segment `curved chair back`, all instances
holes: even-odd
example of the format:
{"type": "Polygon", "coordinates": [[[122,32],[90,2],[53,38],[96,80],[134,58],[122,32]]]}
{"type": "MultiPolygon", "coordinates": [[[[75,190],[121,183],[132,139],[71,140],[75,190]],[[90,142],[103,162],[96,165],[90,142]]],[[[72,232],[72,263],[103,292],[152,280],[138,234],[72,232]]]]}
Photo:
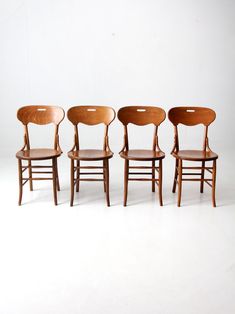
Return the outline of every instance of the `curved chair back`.
{"type": "Polygon", "coordinates": [[[119,108],[118,114],[118,118],[124,125],[128,125],[130,123],[137,125],[142,125],[153,124],[158,126],[159,125],[165,120],[166,114],[164,110],[162,108],[150,106],[128,106],[120,109],[119,108]]]}
{"type": "Polygon", "coordinates": [[[25,125],[29,124],[27,123],[32,123],[36,124],[41,125],[52,123],[56,124],[54,125],[59,125],[60,123],[64,118],[65,113],[63,109],[57,106],[35,105],[31,105],[29,106],[25,106],[20,108],[17,113],[17,118],[25,125]]]}
{"type": "Polygon", "coordinates": [[[68,119],[75,125],[82,123],[88,125],[94,125],[98,124],[103,123],[107,126],[108,125],[114,120],[115,116],[115,112],[113,108],[105,106],[76,106],[69,109],[67,115],[68,119]]]}
{"type": "Polygon", "coordinates": [[[173,107],[168,113],[169,120],[175,125],[175,126],[181,123],[182,124],[189,126],[193,126],[195,125],[202,124],[206,126],[208,126],[215,120],[216,116],[216,114],[212,109],[203,107],[173,107]]]}

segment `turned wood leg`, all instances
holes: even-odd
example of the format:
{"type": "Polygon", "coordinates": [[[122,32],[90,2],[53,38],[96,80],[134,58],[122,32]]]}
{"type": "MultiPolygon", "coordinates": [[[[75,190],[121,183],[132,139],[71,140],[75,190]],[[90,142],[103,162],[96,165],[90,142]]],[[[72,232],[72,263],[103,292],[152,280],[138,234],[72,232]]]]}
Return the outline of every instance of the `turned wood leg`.
{"type": "Polygon", "coordinates": [[[29,179],[30,187],[30,191],[33,191],[33,186],[32,173],[32,169],[31,165],[32,167],[31,161],[28,161],[28,165],[29,169],[28,167],[29,175],[29,179]]]}
{"type": "Polygon", "coordinates": [[[109,160],[107,160],[109,159],[105,160],[105,169],[106,185],[106,196],[107,206],[110,206],[109,188],[109,160]]]}
{"type": "Polygon", "coordinates": [[[71,159],[71,183],[70,181],[71,189],[71,193],[70,202],[70,206],[73,206],[74,196],[74,161],[75,160],[71,159]]]}
{"type": "Polygon", "coordinates": [[[127,160],[125,160],[124,171],[124,206],[128,205],[127,204],[127,200],[128,188],[128,182],[129,166],[129,161],[127,160]]]}
{"type": "Polygon", "coordinates": [[[80,162],[78,159],[76,163],[77,167],[76,174],[76,180],[77,178],[76,183],[76,192],[79,192],[80,182],[79,178],[80,180],[80,162]]]}
{"type": "Polygon", "coordinates": [[[152,180],[153,178],[152,185],[152,192],[155,192],[155,186],[156,182],[154,181],[155,177],[155,161],[152,161],[152,180]]]}
{"type": "Polygon", "coordinates": [[[19,158],[18,161],[18,165],[19,181],[19,196],[18,205],[20,206],[22,201],[23,187],[22,172],[22,162],[19,158]]]}
{"type": "Polygon", "coordinates": [[[162,190],[162,160],[159,160],[159,179],[158,183],[159,193],[159,198],[160,206],[163,206],[162,190]]]}
{"type": "Polygon", "coordinates": [[[176,190],[177,181],[178,177],[178,169],[177,171],[178,166],[179,162],[178,164],[178,159],[175,159],[175,170],[174,179],[172,191],[174,194],[176,190]]]}
{"type": "Polygon", "coordinates": [[[106,166],[105,167],[106,164],[104,159],[103,162],[103,181],[104,179],[103,184],[104,188],[104,192],[106,192],[106,170],[105,172],[106,166]]]}
{"type": "Polygon", "coordinates": [[[56,174],[56,180],[57,190],[60,191],[60,185],[59,181],[58,168],[57,158],[55,158],[55,162],[56,174]]]}
{"type": "Polygon", "coordinates": [[[213,160],[213,165],[212,180],[212,199],[213,207],[216,207],[215,191],[216,185],[216,160],[213,160]]]}
{"type": "Polygon", "coordinates": [[[182,161],[180,158],[178,165],[178,201],[177,206],[180,207],[181,201],[182,184],[182,161]]]}
{"type": "Polygon", "coordinates": [[[52,170],[53,174],[52,172],[53,178],[53,192],[54,200],[54,204],[57,205],[57,179],[56,164],[56,158],[53,158],[52,161],[52,168],[53,172],[52,170]]]}
{"type": "Polygon", "coordinates": [[[202,165],[201,176],[200,191],[200,193],[203,193],[204,191],[204,180],[205,166],[205,161],[202,161],[202,165]]]}

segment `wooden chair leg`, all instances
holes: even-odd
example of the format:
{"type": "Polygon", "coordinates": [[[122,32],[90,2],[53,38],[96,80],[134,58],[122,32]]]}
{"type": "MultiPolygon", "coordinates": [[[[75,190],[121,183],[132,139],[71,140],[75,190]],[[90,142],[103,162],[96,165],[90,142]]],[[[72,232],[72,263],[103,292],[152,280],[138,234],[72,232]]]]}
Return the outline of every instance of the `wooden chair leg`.
{"type": "Polygon", "coordinates": [[[76,179],[77,179],[76,182],[76,192],[79,192],[80,182],[79,178],[80,180],[80,167],[79,169],[80,165],[80,161],[78,160],[77,159],[76,166],[77,164],[76,179]]]}
{"type": "Polygon", "coordinates": [[[29,179],[30,187],[30,191],[33,191],[33,185],[32,174],[32,170],[31,165],[32,167],[31,161],[28,161],[28,165],[29,169],[28,167],[29,173],[29,179]]]}
{"type": "Polygon", "coordinates": [[[103,161],[103,181],[104,179],[103,183],[104,187],[104,191],[106,194],[106,176],[105,165],[105,161],[103,161]]]}
{"type": "Polygon", "coordinates": [[[107,205],[109,208],[110,204],[109,189],[109,160],[107,160],[109,159],[105,160],[105,169],[106,185],[106,197],[107,205]]]}
{"type": "Polygon", "coordinates": [[[126,206],[127,204],[128,187],[128,182],[129,166],[129,161],[127,160],[125,160],[124,173],[124,204],[122,205],[126,206]]]}
{"type": "Polygon", "coordinates": [[[18,165],[19,181],[19,196],[18,205],[20,206],[22,201],[23,189],[22,171],[22,162],[19,158],[18,161],[18,165]]]}
{"type": "Polygon", "coordinates": [[[204,191],[204,178],[205,168],[204,170],[205,166],[205,161],[202,161],[202,164],[201,177],[200,189],[200,193],[203,193],[204,191]]]}
{"type": "MultiPolygon", "coordinates": [[[[159,160],[159,179],[158,183],[159,193],[159,198],[160,206],[163,206],[162,190],[162,160],[159,160]]],[[[154,184],[156,183],[153,180],[154,184]]]]}
{"type": "Polygon", "coordinates": [[[53,158],[52,161],[53,178],[53,190],[54,200],[54,204],[57,205],[57,179],[56,164],[56,158],[53,158]]]}
{"type": "MultiPolygon", "coordinates": [[[[155,179],[155,161],[152,161],[152,179],[155,179]]],[[[152,181],[152,192],[155,192],[155,186],[156,182],[154,181],[152,181]]]]}
{"type": "Polygon", "coordinates": [[[75,160],[71,159],[71,183],[70,181],[71,189],[71,193],[70,202],[70,206],[73,206],[74,196],[74,161],[75,160]]]}
{"type": "Polygon", "coordinates": [[[59,181],[58,168],[57,158],[55,159],[55,163],[56,167],[55,165],[56,169],[56,180],[57,190],[60,191],[60,185],[59,181]]]}
{"type": "Polygon", "coordinates": [[[178,181],[178,201],[177,206],[180,207],[181,201],[182,184],[182,160],[180,159],[178,163],[178,178],[179,176],[178,181]]]}
{"type": "Polygon", "coordinates": [[[173,185],[172,192],[175,193],[176,189],[178,174],[178,169],[177,171],[178,165],[178,159],[176,159],[175,162],[175,169],[174,180],[173,185]]]}
{"type": "Polygon", "coordinates": [[[216,160],[213,160],[213,165],[212,180],[212,199],[213,207],[216,207],[215,191],[216,185],[216,160]]]}

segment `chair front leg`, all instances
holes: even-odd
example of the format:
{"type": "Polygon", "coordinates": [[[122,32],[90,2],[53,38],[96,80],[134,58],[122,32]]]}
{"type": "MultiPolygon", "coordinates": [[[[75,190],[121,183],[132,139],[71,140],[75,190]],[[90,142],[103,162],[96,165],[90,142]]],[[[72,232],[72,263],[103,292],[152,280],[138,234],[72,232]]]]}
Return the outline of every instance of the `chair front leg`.
{"type": "Polygon", "coordinates": [[[201,177],[200,189],[200,193],[203,193],[204,191],[204,180],[205,166],[205,161],[202,161],[201,177]]]}
{"type": "Polygon", "coordinates": [[[33,187],[32,172],[32,166],[31,161],[28,161],[28,165],[29,169],[28,167],[29,175],[29,179],[30,187],[30,191],[33,191],[33,187]]]}
{"type": "Polygon", "coordinates": [[[77,168],[76,173],[76,180],[77,178],[76,183],[76,192],[79,192],[80,182],[79,178],[80,180],[80,162],[78,159],[76,163],[77,168]]]}
{"type": "Polygon", "coordinates": [[[177,181],[178,177],[178,168],[177,170],[178,166],[178,163],[179,165],[178,159],[175,159],[175,170],[174,179],[172,191],[174,194],[176,190],[177,181]]]}
{"type": "Polygon", "coordinates": [[[59,181],[58,168],[57,158],[55,159],[56,171],[56,182],[57,190],[60,191],[60,185],[59,181]]]}
{"type": "Polygon", "coordinates": [[[19,158],[18,161],[18,166],[19,182],[19,196],[18,205],[20,206],[22,201],[23,189],[22,171],[22,162],[19,158]]]}
{"type": "MultiPolygon", "coordinates": [[[[162,190],[162,160],[163,159],[159,160],[159,178],[158,176],[159,180],[158,182],[159,194],[159,198],[160,206],[163,206],[162,190]]],[[[153,180],[154,184],[156,183],[153,180]]]]}
{"type": "Polygon", "coordinates": [[[128,182],[129,166],[129,160],[126,160],[125,158],[124,174],[124,206],[128,205],[127,204],[127,200],[128,188],[128,182]]]}
{"type": "Polygon", "coordinates": [[[156,181],[154,181],[155,177],[155,161],[152,161],[152,192],[155,192],[155,187],[156,181]]]}
{"type": "Polygon", "coordinates": [[[107,205],[109,208],[110,204],[109,189],[109,161],[107,158],[105,161],[105,170],[106,186],[106,197],[107,205]]]}
{"type": "Polygon", "coordinates": [[[179,208],[181,204],[181,200],[182,184],[182,160],[180,159],[178,163],[178,201],[177,205],[179,208]]]}
{"type": "Polygon", "coordinates": [[[213,160],[213,164],[212,177],[212,199],[213,207],[216,207],[215,191],[216,185],[216,160],[213,160]]]}
{"type": "Polygon", "coordinates": [[[71,171],[70,180],[71,178],[70,183],[71,193],[70,202],[70,206],[73,206],[74,196],[74,161],[75,160],[71,159],[71,171]]]}
{"type": "Polygon", "coordinates": [[[52,170],[53,182],[53,192],[54,200],[54,204],[57,205],[57,178],[56,163],[56,158],[53,158],[52,161],[52,168],[53,172],[52,170]]]}
{"type": "Polygon", "coordinates": [[[106,164],[104,159],[103,161],[103,178],[104,182],[103,180],[104,191],[106,194],[106,164]]]}

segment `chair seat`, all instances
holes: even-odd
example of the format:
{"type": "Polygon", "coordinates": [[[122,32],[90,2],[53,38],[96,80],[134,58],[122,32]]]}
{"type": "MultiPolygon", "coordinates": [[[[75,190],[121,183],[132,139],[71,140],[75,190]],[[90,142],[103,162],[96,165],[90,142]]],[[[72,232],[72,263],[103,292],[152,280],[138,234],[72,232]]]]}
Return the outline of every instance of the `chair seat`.
{"type": "Polygon", "coordinates": [[[91,161],[108,159],[112,157],[113,155],[113,153],[102,150],[86,149],[88,150],[81,150],[68,152],[68,157],[72,159],[81,160],[91,160],[91,161]]]}
{"type": "Polygon", "coordinates": [[[54,149],[50,149],[38,148],[39,149],[34,149],[19,151],[16,153],[16,157],[19,159],[28,160],[43,160],[50,159],[55,157],[59,157],[62,153],[63,152],[54,149]]]}
{"type": "Polygon", "coordinates": [[[120,157],[121,157],[128,160],[134,160],[138,161],[138,160],[142,161],[155,160],[163,159],[165,156],[166,155],[162,152],[150,150],[129,150],[120,153],[120,157]]]}
{"type": "Polygon", "coordinates": [[[207,161],[214,160],[218,158],[218,155],[215,153],[211,151],[207,151],[207,152],[200,150],[179,150],[178,152],[174,152],[172,155],[175,157],[179,159],[193,161],[207,161]]]}

